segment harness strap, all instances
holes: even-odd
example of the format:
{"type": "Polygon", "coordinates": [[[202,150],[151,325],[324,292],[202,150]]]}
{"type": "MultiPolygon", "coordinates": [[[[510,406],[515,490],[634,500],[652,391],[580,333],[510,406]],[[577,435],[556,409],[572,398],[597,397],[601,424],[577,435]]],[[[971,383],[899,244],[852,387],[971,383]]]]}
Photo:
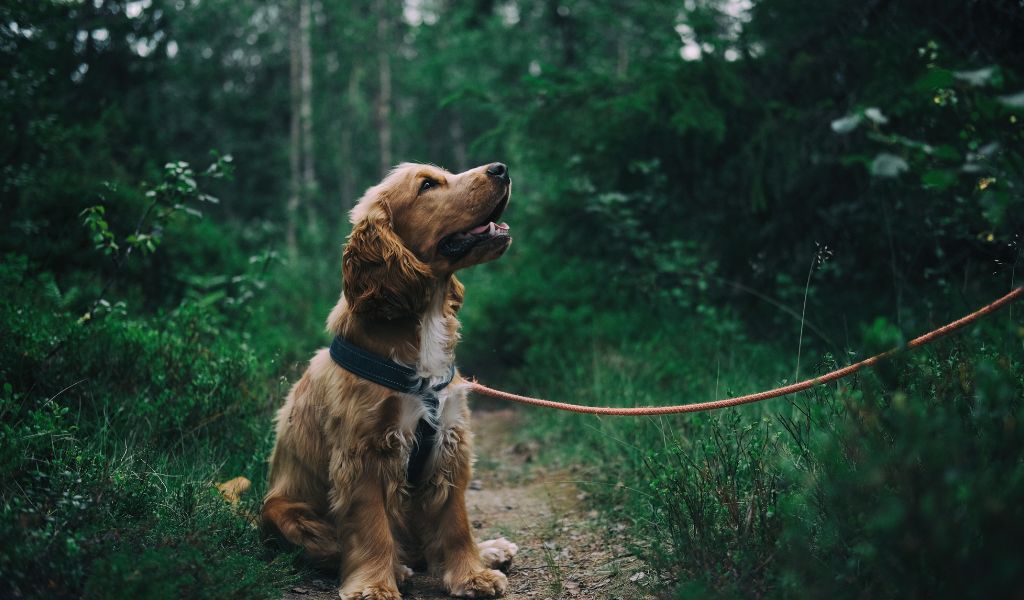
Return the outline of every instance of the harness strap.
{"type": "Polygon", "coordinates": [[[414,485],[419,483],[436,441],[439,400],[438,393],[450,384],[455,374],[455,366],[451,365],[447,378],[443,381],[431,386],[430,379],[421,377],[413,369],[367,351],[352,344],[340,336],[335,336],[329,350],[332,360],[342,368],[364,379],[396,391],[418,396],[426,409],[427,415],[418,422],[407,468],[407,480],[414,485]]]}

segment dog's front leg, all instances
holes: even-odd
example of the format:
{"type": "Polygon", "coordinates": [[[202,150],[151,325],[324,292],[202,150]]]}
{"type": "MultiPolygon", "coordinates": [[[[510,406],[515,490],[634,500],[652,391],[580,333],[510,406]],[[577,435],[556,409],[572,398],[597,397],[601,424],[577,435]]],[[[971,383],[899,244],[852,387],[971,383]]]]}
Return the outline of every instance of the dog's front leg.
{"type": "Polygon", "coordinates": [[[331,462],[339,467],[332,470],[333,507],[339,530],[343,552],[340,576],[342,584],[339,595],[342,600],[401,600],[395,576],[401,576],[404,569],[398,561],[398,551],[389,520],[393,503],[398,502],[398,482],[394,478],[399,469],[400,459],[397,454],[347,450],[346,454],[349,458],[348,465],[338,456],[331,462]]]}
{"type": "Polygon", "coordinates": [[[454,596],[476,598],[499,597],[506,591],[507,577],[499,571],[491,569],[482,561],[480,549],[473,538],[466,509],[465,493],[470,480],[472,455],[469,432],[457,426],[447,432],[439,448],[438,467],[433,477],[420,492],[418,504],[424,516],[420,520],[424,552],[433,567],[442,570],[444,587],[454,596]]]}

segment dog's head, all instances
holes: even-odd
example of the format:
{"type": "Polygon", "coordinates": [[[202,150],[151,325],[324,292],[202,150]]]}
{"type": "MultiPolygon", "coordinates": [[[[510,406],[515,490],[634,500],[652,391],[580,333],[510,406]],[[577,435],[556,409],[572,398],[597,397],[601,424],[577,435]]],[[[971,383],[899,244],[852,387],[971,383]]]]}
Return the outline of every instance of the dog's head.
{"type": "Polygon", "coordinates": [[[389,319],[420,312],[427,301],[428,292],[433,281],[446,279],[456,270],[496,259],[506,251],[511,242],[508,225],[498,222],[509,201],[511,185],[507,166],[498,162],[455,174],[434,166],[408,163],[397,167],[379,184],[369,189],[351,212],[353,227],[343,258],[344,293],[350,309],[357,313],[374,313],[389,319]]]}

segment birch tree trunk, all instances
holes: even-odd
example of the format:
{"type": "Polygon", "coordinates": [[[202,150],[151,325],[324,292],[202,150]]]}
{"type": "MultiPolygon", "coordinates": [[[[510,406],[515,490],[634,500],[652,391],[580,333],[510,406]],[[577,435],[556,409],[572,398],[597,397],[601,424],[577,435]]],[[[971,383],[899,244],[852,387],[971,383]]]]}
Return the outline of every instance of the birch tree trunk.
{"type": "Polygon", "coordinates": [[[301,201],[307,214],[308,227],[314,233],[318,226],[312,201],[317,189],[315,172],[312,99],[313,85],[311,50],[311,0],[299,0],[299,28],[301,67],[300,84],[300,105],[302,170],[301,201]]]}
{"type": "Polygon", "coordinates": [[[309,230],[314,230],[318,227],[310,198],[316,189],[316,184],[313,149],[312,104],[312,71],[310,29],[311,25],[311,0],[295,0],[294,11],[289,21],[290,79],[290,100],[291,110],[289,152],[290,174],[290,193],[287,205],[286,244],[291,257],[297,256],[297,234],[300,209],[305,209],[309,230]]]}
{"type": "Polygon", "coordinates": [[[390,57],[391,47],[389,3],[387,0],[374,0],[374,9],[377,19],[377,44],[379,85],[376,103],[376,116],[380,154],[379,168],[381,176],[393,166],[391,150],[391,125],[390,121],[391,105],[391,74],[390,57]]]}
{"type": "Polygon", "coordinates": [[[290,55],[289,65],[290,85],[290,128],[289,145],[290,191],[286,207],[287,212],[286,235],[287,248],[290,256],[294,258],[297,254],[297,217],[302,195],[301,169],[301,129],[300,114],[301,92],[301,54],[299,34],[299,16],[293,12],[288,20],[289,30],[288,38],[290,55]]]}
{"type": "Polygon", "coordinates": [[[355,62],[350,70],[346,94],[346,113],[348,117],[347,121],[343,122],[340,137],[339,168],[342,209],[346,212],[354,206],[356,198],[355,194],[356,176],[354,165],[354,152],[353,143],[356,117],[361,114],[359,91],[362,77],[363,67],[355,62]]]}

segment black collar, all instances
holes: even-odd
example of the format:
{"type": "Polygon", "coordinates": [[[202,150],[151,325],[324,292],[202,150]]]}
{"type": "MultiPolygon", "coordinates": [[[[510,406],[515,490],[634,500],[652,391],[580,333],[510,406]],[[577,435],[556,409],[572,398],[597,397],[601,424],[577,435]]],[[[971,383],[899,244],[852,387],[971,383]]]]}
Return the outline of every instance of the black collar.
{"type": "Polygon", "coordinates": [[[330,355],[336,364],[358,376],[396,391],[411,394],[424,395],[430,391],[439,392],[450,384],[455,375],[455,366],[451,364],[447,379],[431,387],[429,378],[419,377],[414,369],[362,349],[352,344],[339,335],[335,337],[330,347],[330,355]]]}
{"type": "Polygon", "coordinates": [[[437,394],[451,383],[455,374],[455,365],[451,365],[447,378],[431,387],[429,378],[419,377],[415,370],[357,347],[340,336],[336,336],[332,342],[329,352],[334,362],[346,370],[364,379],[402,393],[418,395],[426,408],[428,416],[421,419],[417,425],[415,442],[407,468],[408,481],[413,484],[418,484],[436,439],[439,400],[437,394]]]}

